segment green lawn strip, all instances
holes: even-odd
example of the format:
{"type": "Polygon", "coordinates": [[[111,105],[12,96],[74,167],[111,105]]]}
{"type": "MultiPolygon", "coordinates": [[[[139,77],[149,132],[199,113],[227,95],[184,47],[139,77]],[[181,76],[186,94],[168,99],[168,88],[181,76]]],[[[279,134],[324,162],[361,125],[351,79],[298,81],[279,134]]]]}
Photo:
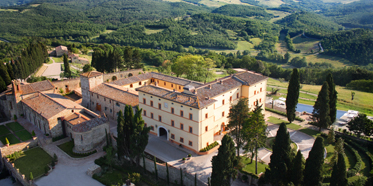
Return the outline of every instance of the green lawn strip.
{"type": "Polygon", "coordinates": [[[282,120],[272,116],[269,116],[271,117],[267,117],[269,118],[268,122],[275,124],[277,124],[286,123],[287,127],[287,128],[295,130],[299,130],[301,127],[301,126],[291,123],[289,125],[288,121],[282,120]]]}
{"type": "Polygon", "coordinates": [[[15,133],[22,141],[26,141],[32,139],[32,135],[26,130],[23,130],[19,131],[15,132],[15,133]]]}
{"type": "Polygon", "coordinates": [[[303,129],[299,130],[299,131],[314,137],[315,139],[319,134],[320,136],[320,132],[318,131],[307,128],[303,129]]]}
{"type": "Polygon", "coordinates": [[[10,132],[6,126],[2,125],[0,127],[0,136],[7,135],[5,134],[10,134],[10,132]]]}
{"type": "Polygon", "coordinates": [[[13,123],[9,123],[5,125],[12,130],[14,132],[22,130],[25,130],[23,126],[22,126],[17,122],[11,122],[13,123]]]}
{"type": "Polygon", "coordinates": [[[345,147],[344,148],[345,153],[346,157],[345,155],[346,168],[349,169],[353,168],[355,166],[356,162],[356,157],[355,157],[353,152],[351,152],[351,150],[345,147]]]}
{"type": "Polygon", "coordinates": [[[45,167],[47,167],[47,165],[51,163],[52,159],[52,157],[42,149],[38,147],[25,151],[24,152],[25,156],[22,157],[14,161],[15,166],[19,169],[21,173],[25,175],[27,179],[29,179],[30,173],[31,171],[35,179],[36,177],[42,176],[45,172],[45,167]]]}
{"type": "MultiPolygon", "coordinates": [[[[252,164],[251,162],[250,164],[251,160],[250,158],[242,157],[241,157],[243,162],[246,166],[241,170],[248,173],[256,174],[255,173],[255,160],[253,160],[252,164]]],[[[258,162],[258,174],[262,172],[265,172],[265,168],[268,168],[268,165],[258,162]]]]}
{"type": "Polygon", "coordinates": [[[15,144],[20,143],[19,139],[15,138],[17,137],[12,134],[8,134],[8,135],[1,136],[0,139],[5,146],[6,142],[5,138],[7,138],[9,141],[10,145],[11,145],[15,144]]]}
{"type": "Polygon", "coordinates": [[[58,147],[70,156],[74,158],[79,158],[86,157],[96,152],[95,150],[93,153],[81,154],[77,154],[73,152],[73,149],[74,145],[73,141],[70,141],[63,144],[59,145],[58,146],[58,147]]]}

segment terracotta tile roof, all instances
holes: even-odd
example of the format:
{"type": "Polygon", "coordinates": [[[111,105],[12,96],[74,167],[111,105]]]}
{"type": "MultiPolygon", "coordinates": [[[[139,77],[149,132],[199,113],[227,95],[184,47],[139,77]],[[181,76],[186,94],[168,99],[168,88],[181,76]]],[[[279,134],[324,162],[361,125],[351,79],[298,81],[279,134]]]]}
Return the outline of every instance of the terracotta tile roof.
{"type": "Polygon", "coordinates": [[[139,100],[138,98],[138,94],[136,91],[132,91],[128,89],[123,88],[117,85],[114,85],[105,83],[100,85],[90,90],[90,92],[92,92],[102,96],[119,102],[125,104],[129,105],[134,106],[138,105],[139,100]]]}
{"type": "Polygon", "coordinates": [[[72,130],[75,132],[85,132],[90,130],[95,127],[108,122],[108,119],[105,117],[98,117],[100,118],[96,118],[83,122],[72,127],[72,130]]]}
{"type": "Polygon", "coordinates": [[[145,74],[141,74],[134,76],[132,76],[128,78],[117,80],[109,83],[112,84],[113,84],[121,86],[127,85],[133,83],[134,83],[145,80],[150,79],[152,78],[152,74],[150,73],[143,73],[145,74]]]}
{"type": "Polygon", "coordinates": [[[71,114],[71,115],[64,118],[64,120],[68,121],[70,124],[74,125],[82,123],[89,120],[90,119],[83,116],[78,113],[75,113],[71,114]]]}
{"type": "Polygon", "coordinates": [[[233,75],[233,78],[237,79],[239,81],[243,84],[246,85],[251,85],[259,82],[268,78],[269,77],[264,76],[261,74],[255,73],[250,71],[246,71],[244,72],[240,72],[233,75]]]}
{"type": "Polygon", "coordinates": [[[23,95],[28,94],[35,93],[40,91],[44,91],[54,89],[54,85],[48,80],[44,80],[44,81],[37,82],[29,84],[21,85],[21,90],[23,95]]]}
{"type": "Polygon", "coordinates": [[[199,99],[198,95],[192,94],[188,94],[180,92],[176,92],[156,86],[150,85],[146,86],[145,86],[137,88],[136,90],[140,92],[143,92],[156,96],[172,101],[186,105],[191,106],[189,107],[199,108],[204,107],[213,103],[217,101],[216,100],[210,99],[199,99]]]}
{"type": "Polygon", "coordinates": [[[203,83],[182,78],[170,76],[158,73],[152,72],[151,73],[153,78],[165,81],[172,83],[173,83],[184,86],[189,85],[191,85],[195,87],[196,88],[203,85],[203,83]]]}
{"type": "Polygon", "coordinates": [[[59,94],[46,93],[45,95],[52,99],[55,102],[61,105],[66,108],[75,109],[73,108],[78,109],[84,109],[84,107],[65,97],[59,94]]]}
{"type": "Polygon", "coordinates": [[[103,74],[103,73],[95,71],[90,71],[92,72],[88,72],[80,74],[80,76],[88,77],[89,78],[99,76],[103,74]]]}
{"type": "MultiPolygon", "coordinates": [[[[47,119],[48,119],[67,109],[64,105],[62,105],[57,102],[52,98],[42,93],[35,93],[34,95],[29,97],[29,98],[22,100],[22,102],[33,110],[38,113],[43,117],[47,119]]],[[[66,99],[66,102],[70,102],[75,103],[71,101],[69,101],[71,100],[66,99]]]]}
{"type": "Polygon", "coordinates": [[[59,50],[67,50],[69,49],[65,46],[59,45],[61,46],[56,47],[55,51],[56,49],[56,51],[59,50]]]}
{"type": "Polygon", "coordinates": [[[242,86],[242,83],[239,81],[233,78],[228,76],[220,79],[219,80],[208,83],[203,86],[196,89],[197,93],[197,96],[201,99],[205,99],[209,97],[212,98],[230,90],[242,86]]]}

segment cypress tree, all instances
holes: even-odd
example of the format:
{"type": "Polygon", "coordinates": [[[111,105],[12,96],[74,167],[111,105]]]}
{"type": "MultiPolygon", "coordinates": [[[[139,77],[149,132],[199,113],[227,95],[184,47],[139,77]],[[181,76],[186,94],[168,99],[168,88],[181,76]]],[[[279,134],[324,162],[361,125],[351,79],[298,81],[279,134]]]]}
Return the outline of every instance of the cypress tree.
{"type": "Polygon", "coordinates": [[[170,185],[169,175],[169,171],[167,161],[166,163],[166,174],[167,172],[166,177],[167,181],[167,185],[170,185]]]}
{"type": "Polygon", "coordinates": [[[291,167],[291,161],[292,157],[291,152],[291,142],[289,134],[285,123],[282,123],[279,128],[272,148],[273,152],[271,156],[270,157],[270,161],[269,165],[270,169],[270,182],[276,184],[274,183],[287,184],[288,182],[287,178],[289,175],[288,169],[289,171],[291,167]]]}
{"type": "Polygon", "coordinates": [[[295,120],[295,115],[296,107],[298,103],[299,94],[300,84],[300,77],[297,68],[294,68],[292,73],[291,76],[288,87],[288,91],[286,99],[286,112],[289,123],[290,123],[295,120]]]}
{"type": "Polygon", "coordinates": [[[290,181],[296,186],[297,186],[301,185],[303,178],[303,173],[305,165],[305,161],[300,150],[298,150],[297,154],[294,159],[293,159],[291,172],[292,172],[291,176],[291,180],[290,181]]]}
{"type": "Polygon", "coordinates": [[[342,153],[339,153],[338,156],[338,162],[336,163],[334,163],[332,174],[330,182],[330,186],[347,186],[348,184],[346,169],[346,166],[344,157],[342,153]]]}
{"type": "Polygon", "coordinates": [[[0,77],[0,92],[2,92],[7,89],[7,87],[1,76],[0,77]]]}
{"type": "Polygon", "coordinates": [[[325,81],[323,84],[321,89],[318,95],[318,97],[314,105],[313,116],[312,116],[314,121],[319,126],[319,130],[320,132],[322,127],[325,128],[329,127],[331,124],[330,116],[329,97],[329,87],[327,82],[325,81]]]}
{"type": "Polygon", "coordinates": [[[154,155],[154,164],[155,172],[156,180],[158,180],[158,172],[157,167],[156,158],[154,155]]]}
{"type": "Polygon", "coordinates": [[[197,186],[197,174],[195,172],[195,179],[194,180],[195,186],[197,186]]]}
{"type": "Polygon", "coordinates": [[[7,63],[6,67],[7,65],[7,70],[9,75],[12,80],[15,79],[13,68],[11,63],[12,62],[8,63],[7,63]]]}
{"type": "Polygon", "coordinates": [[[8,73],[7,68],[3,63],[4,62],[0,62],[0,75],[7,86],[8,85],[11,83],[11,79],[8,73]]]}
{"type": "Polygon", "coordinates": [[[324,161],[324,145],[323,138],[319,136],[318,136],[315,141],[313,146],[306,161],[304,173],[304,179],[303,184],[306,186],[311,186],[320,185],[322,181],[323,176],[322,175],[322,168],[324,161]]]}
{"type": "Polygon", "coordinates": [[[148,143],[148,142],[150,127],[144,127],[145,123],[143,119],[142,118],[142,109],[140,109],[137,105],[136,109],[136,113],[134,116],[132,126],[133,131],[130,137],[131,142],[130,145],[131,152],[130,157],[135,159],[136,160],[136,164],[139,165],[140,163],[140,157],[141,155],[144,151],[148,143]]]}
{"type": "Polygon", "coordinates": [[[69,77],[67,78],[71,77],[71,73],[70,68],[68,61],[68,57],[65,53],[63,56],[64,67],[64,71],[65,77],[69,77]]]}
{"type": "MultiPolygon", "coordinates": [[[[144,152],[142,155],[143,159],[143,163],[144,173],[146,173],[146,166],[145,161],[145,157],[144,152]]],[[[167,165],[167,162],[166,163],[167,165]]],[[[167,167],[167,169],[168,169],[168,168],[167,167]]]]}
{"type": "Polygon", "coordinates": [[[330,115],[330,119],[332,123],[336,120],[337,104],[337,94],[338,94],[336,90],[335,89],[335,85],[334,80],[331,73],[330,72],[327,76],[326,81],[328,82],[329,88],[329,99],[330,115]]]}
{"type": "Polygon", "coordinates": [[[234,168],[238,163],[238,159],[235,155],[235,145],[232,139],[229,135],[225,135],[222,140],[222,144],[219,148],[218,150],[218,154],[212,158],[212,164],[211,185],[214,186],[228,186],[231,184],[231,180],[235,178],[237,174],[237,172],[235,168],[234,168]]]}
{"type": "Polygon", "coordinates": [[[117,149],[118,157],[119,161],[125,154],[124,139],[124,119],[122,111],[121,110],[118,112],[117,123],[117,137],[118,135],[117,142],[117,149]]]}
{"type": "Polygon", "coordinates": [[[180,185],[183,186],[183,175],[181,167],[180,170],[180,185]]]}
{"type": "Polygon", "coordinates": [[[131,148],[130,150],[131,144],[131,135],[132,135],[134,131],[134,127],[133,121],[134,123],[133,115],[134,117],[132,106],[128,105],[126,105],[125,108],[124,117],[123,134],[124,145],[123,143],[124,151],[125,155],[129,157],[131,154],[131,148]]]}

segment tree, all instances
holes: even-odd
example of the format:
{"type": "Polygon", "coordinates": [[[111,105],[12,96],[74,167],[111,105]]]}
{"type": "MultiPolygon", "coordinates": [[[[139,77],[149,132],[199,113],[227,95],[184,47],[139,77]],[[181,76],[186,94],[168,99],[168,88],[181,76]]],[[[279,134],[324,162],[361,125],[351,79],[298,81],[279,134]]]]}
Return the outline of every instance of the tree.
{"type": "Polygon", "coordinates": [[[7,137],[5,139],[6,144],[9,145],[10,143],[7,137]]]}
{"type": "Polygon", "coordinates": [[[155,172],[156,180],[158,180],[158,172],[156,160],[156,158],[154,155],[154,162],[155,172]]]}
{"type": "Polygon", "coordinates": [[[286,112],[289,123],[291,123],[295,118],[296,107],[297,107],[299,95],[300,83],[300,77],[297,69],[295,68],[294,67],[288,87],[288,91],[286,99],[286,112]]]}
{"type": "Polygon", "coordinates": [[[105,158],[106,162],[109,166],[110,171],[112,168],[113,152],[113,148],[110,146],[106,149],[106,154],[105,158]]]}
{"type": "Polygon", "coordinates": [[[305,166],[305,161],[302,154],[300,150],[298,150],[297,154],[293,160],[292,163],[291,174],[290,181],[296,186],[298,186],[302,184],[303,177],[303,173],[305,166]]]}
{"type": "Polygon", "coordinates": [[[318,136],[315,141],[313,146],[306,161],[304,173],[304,182],[303,182],[305,186],[311,186],[320,185],[322,181],[323,178],[322,173],[322,168],[324,161],[324,145],[323,138],[319,136],[318,136]]]}
{"type": "Polygon", "coordinates": [[[346,124],[348,129],[358,135],[356,136],[360,138],[361,134],[365,132],[369,137],[371,134],[369,128],[373,125],[371,120],[367,118],[366,114],[359,114],[358,116],[354,118],[346,124]]]}
{"type": "Polygon", "coordinates": [[[226,128],[230,129],[230,133],[229,133],[233,138],[237,146],[236,145],[237,152],[237,156],[239,156],[239,149],[244,145],[244,141],[243,134],[241,131],[243,127],[244,124],[249,116],[249,113],[248,102],[247,98],[241,98],[236,105],[233,105],[230,109],[228,117],[229,118],[229,122],[226,128]]]}
{"type": "Polygon", "coordinates": [[[288,63],[291,57],[292,56],[288,53],[290,52],[286,52],[286,54],[284,56],[284,63],[288,63]]]}
{"type": "Polygon", "coordinates": [[[83,72],[89,72],[94,70],[92,66],[89,64],[85,64],[83,67],[83,72]]]}
{"type": "Polygon", "coordinates": [[[117,143],[117,149],[118,159],[120,160],[125,154],[124,137],[124,117],[122,112],[121,109],[118,113],[117,122],[117,136],[118,134],[117,143]]]}
{"type": "MultiPolygon", "coordinates": [[[[272,148],[273,152],[270,158],[269,169],[270,167],[270,182],[276,184],[280,184],[278,185],[285,184],[285,186],[288,182],[288,178],[287,180],[291,166],[292,155],[291,148],[291,142],[289,134],[285,123],[282,123],[279,128],[272,148]]],[[[267,176],[267,171],[266,174],[267,176]]]]}
{"type": "Polygon", "coordinates": [[[7,89],[7,87],[1,76],[0,77],[0,92],[2,92],[7,89]]]}
{"type": "Polygon", "coordinates": [[[346,169],[346,166],[344,157],[342,153],[339,153],[338,156],[338,162],[334,164],[330,181],[330,186],[347,186],[348,184],[346,169]]]}
{"type": "Polygon", "coordinates": [[[131,47],[126,47],[124,51],[124,57],[123,55],[124,63],[124,64],[127,69],[128,70],[132,68],[133,64],[133,51],[131,47]]]}
{"type": "Polygon", "coordinates": [[[327,142],[330,144],[334,143],[335,139],[334,127],[330,127],[332,128],[330,129],[328,135],[327,142]]]}
{"type": "Polygon", "coordinates": [[[7,66],[4,65],[3,62],[0,62],[0,75],[7,86],[8,85],[11,83],[11,79],[9,75],[7,70],[7,66]]]}
{"type": "Polygon", "coordinates": [[[320,132],[322,127],[325,128],[329,127],[331,124],[330,116],[329,97],[329,90],[328,83],[325,81],[323,84],[321,89],[318,95],[318,97],[314,105],[314,109],[312,115],[313,120],[318,126],[320,132]]]}
{"type": "Polygon", "coordinates": [[[132,106],[126,104],[124,114],[123,137],[124,141],[123,146],[124,152],[127,157],[130,157],[131,155],[131,150],[133,149],[130,149],[131,145],[131,135],[132,135],[134,130],[133,125],[134,127],[133,122],[134,122],[133,117],[134,116],[132,106]]]}
{"type": "Polygon", "coordinates": [[[137,105],[136,109],[136,113],[133,118],[135,120],[132,122],[133,126],[131,127],[133,131],[130,137],[131,143],[130,141],[131,156],[129,157],[136,159],[136,162],[137,166],[140,165],[140,158],[144,151],[148,143],[148,142],[150,127],[145,127],[145,124],[143,119],[142,118],[142,109],[140,109],[137,105]]]}
{"type": "Polygon", "coordinates": [[[64,76],[69,78],[70,76],[71,78],[71,74],[70,67],[68,61],[68,57],[65,53],[63,56],[64,68],[64,76]]]}
{"type": "Polygon", "coordinates": [[[213,72],[211,69],[215,67],[215,62],[212,60],[208,58],[204,59],[202,56],[198,55],[187,55],[183,56],[179,56],[172,65],[171,68],[172,72],[176,74],[177,76],[178,77],[184,74],[187,76],[187,79],[198,81],[204,81],[209,77],[213,76],[213,72]]]}
{"type": "Polygon", "coordinates": [[[231,182],[231,180],[235,178],[237,174],[237,170],[234,168],[238,163],[238,159],[235,155],[235,145],[232,139],[229,135],[225,135],[222,140],[222,144],[219,148],[218,150],[218,154],[212,158],[212,164],[211,185],[214,186],[230,186],[231,182]]]}
{"type": "Polygon", "coordinates": [[[7,65],[7,70],[9,75],[12,80],[16,78],[15,77],[12,65],[10,64],[12,63],[7,63],[6,67],[7,65]]]}
{"type": "Polygon", "coordinates": [[[255,174],[259,174],[257,172],[257,162],[258,148],[265,146],[265,144],[267,137],[267,131],[266,133],[267,126],[265,122],[264,117],[262,113],[262,104],[260,107],[257,100],[257,105],[255,109],[250,115],[249,119],[245,122],[242,129],[243,137],[245,144],[243,148],[246,152],[250,150],[252,153],[256,155],[255,168],[255,174]],[[254,148],[250,147],[254,146],[254,148]]]}
{"type": "Polygon", "coordinates": [[[334,151],[334,153],[330,160],[330,165],[334,165],[334,163],[336,163],[338,158],[338,154],[344,154],[344,140],[342,138],[338,138],[335,144],[334,151]]]}
{"type": "Polygon", "coordinates": [[[166,177],[167,185],[170,185],[169,175],[169,171],[167,161],[166,164],[166,177]]]}
{"type": "Polygon", "coordinates": [[[327,76],[326,81],[328,82],[329,88],[329,99],[330,115],[330,119],[332,123],[336,120],[337,106],[337,94],[338,94],[336,90],[335,89],[335,85],[333,77],[331,73],[330,72],[327,76]]]}
{"type": "Polygon", "coordinates": [[[30,172],[30,177],[29,177],[31,181],[34,179],[32,172],[30,172]]]}

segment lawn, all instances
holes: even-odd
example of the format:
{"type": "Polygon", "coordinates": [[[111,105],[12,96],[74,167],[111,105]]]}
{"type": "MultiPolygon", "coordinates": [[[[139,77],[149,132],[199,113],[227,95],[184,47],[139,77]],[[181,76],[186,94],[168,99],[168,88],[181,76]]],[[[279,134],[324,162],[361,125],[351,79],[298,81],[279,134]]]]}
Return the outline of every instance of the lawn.
{"type": "Polygon", "coordinates": [[[93,153],[85,154],[77,154],[73,152],[73,149],[74,145],[73,141],[69,141],[63,144],[59,145],[58,146],[58,147],[70,156],[74,158],[79,158],[86,157],[96,152],[95,150],[93,153]]]}
{"type": "Polygon", "coordinates": [[[289,122],[284,120],[279,119],[272,116],[270,116],[268,122],[275,124],[279,124],[284,123],[286,124],[287,128],[295,130],[299,130],[301,127],[301,126],[291,123],[289,125],[289,122]]]}
{"type": "Polygon", "coordinates": [[[17,122],[11,122],[13,123],[9,123],[5,125],[12,130],[14,132],[22,130],[25,130],[23,126],[22,126],[17,122]]]}
{"type": "Polygon", "coordinates": [[[318,44],[320,41],[321,40],[309,38],[305,38],[300,35],[293,37],[292,40],[295,48],[301,50],[302,53],[309,53],[312,49],[315,52],[319,51],[319,47],[318,44]]]}
{"type": "Polygon", "coordinates": [[[290,13],[282,11],[268,10],[266,10],[267,12],[272,14],[276,16],[280,16],[279,17],[273,18],[269,21],[272,22],[272,23],[285,17],[289,15],[290,15],[290,13]]]}
{"type": "Polygon", "coordinates": [[[22,141],[26,141],[32,139],[32,135],[26,130],[23,130],[19,131],[15,132],[15,133],[22,141]]]}
{"type": "Polygon", "coordinates": [[[1,136],[0,139],[5,146],[6,142],[5,138],[7,138],[9,141],[10,145],[11,145],[15,144],[20,143],[19,139],[15,138],[17,137],[12,134],[8,134],[8,135],[1,136]]]}
{"type": "MultiPolygon", "coordinates": [[[[242,169],[244,172],[253,173],[255,174],[255,161],[254,159],[252,164],[251,162],[250,164],[251,160],[250,158],[242,157],[241,157],[243,162],[246,166],[242,169]]],[[[262,172],[265,172],[265,168],[268,168],[268,165],[258,162],[258,174],[262,172]]]]}
{"type": "Polygon", "coordinates": [[[149,35],[152,34],[158,33],[163,31],[165,29],[151,29],[145,28],[145,34],[149,35]]]}
{"type": "Polygon", "coordinates": [[[9,128],[7,128],[3,125],[1,125],[0,128],[0,136],[7,135],[5,134],[10,134],[10,131],[7,129],[9,128]]]}
{"type": "Polygon", "coordinates": [[[50,57],[57,63],[62,63],[63,62],[63,58],[61,57],[50,57]]]}
{"type": "Polygon", "coordinates": [[[42,149],[38,147],[25,151],[24,152],[25,156],[22,157],[14,161],[15,166],[19,169],[21,173],[25,175],[28,180],[31,172],[33,173],[34,178],[41,176],[45,173],[45,167],[47,167],[47,165],[51,163],[52,159],[52,157],[42,149]]]}
{"type": "Polygon", "coordinates": [[[320,132],[318,131],[307,128],[303,129],[302,129],[299,131],[314,137],[315,139],[319,134],[320,136],[320,132]]]}

